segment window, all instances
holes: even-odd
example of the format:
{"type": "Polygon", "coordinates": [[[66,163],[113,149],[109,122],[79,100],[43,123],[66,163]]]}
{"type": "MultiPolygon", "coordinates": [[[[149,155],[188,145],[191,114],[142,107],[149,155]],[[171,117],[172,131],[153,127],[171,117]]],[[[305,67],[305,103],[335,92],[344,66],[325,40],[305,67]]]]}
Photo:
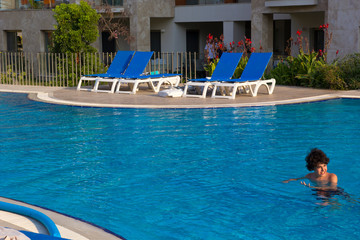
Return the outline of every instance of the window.
{"type": "Polygon", "coordinates": [[[51,31],[45,31],[43,32],[44,36],[44,48],[45,52],[50,52],[50,48],[53,44],[52,37],[53,32],[51,31]]]}
{"type": "Polygon", "coordinates": [[[6,33],[7,43],[7,51],[12,52],[21,52],[23,51],[22,36],[22,32],[20,31],[9,31],[6,33]]]}
{"type": "Polygon", "coordinates": [[[199,0],[186,0],[186,5],[198,5],[199,4],[199,0]]]}
{"type": "Polygon", "coordinates": [[[274,55],[287,55],[286,50],[288,46],[288,41],[291,37],[291,20],[274,20],[273,23],[274,34],[273,35],[273,49],[274,55]]]}
{"type": "Polygon", "coordinates": [[[123,0],[102,0],[102,1],[104,5],[115,6],[123,6],[123,0]]]}
{"type": "Polygon", "coordinates": [[[161,52],[161,31],[159,30],[154,31],[156,30],[152,31],[151,30],[150,43],[151,47],[151,51],[153,51],[157,53],[157,52],[161,52]]]}

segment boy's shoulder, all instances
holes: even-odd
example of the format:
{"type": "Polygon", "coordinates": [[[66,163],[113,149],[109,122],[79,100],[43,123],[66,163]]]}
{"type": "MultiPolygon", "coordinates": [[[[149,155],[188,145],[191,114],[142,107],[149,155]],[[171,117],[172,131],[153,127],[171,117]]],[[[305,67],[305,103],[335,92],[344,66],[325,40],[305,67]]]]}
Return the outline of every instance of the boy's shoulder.
{"type": "Polygon", "coordinates": [[[329,181],[332,182],[337,182],[338,180],[337,175],[333,173],[329,173],[329,181]]]}

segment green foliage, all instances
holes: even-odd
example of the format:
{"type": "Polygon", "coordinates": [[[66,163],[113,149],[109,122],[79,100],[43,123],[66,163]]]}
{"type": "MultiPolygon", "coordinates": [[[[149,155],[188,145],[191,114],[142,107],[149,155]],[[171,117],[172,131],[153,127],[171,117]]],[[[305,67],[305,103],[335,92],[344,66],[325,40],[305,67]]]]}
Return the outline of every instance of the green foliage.
{"type": "MultiPolygon", "coordinates": [[[[57,77],[58,81],[64,81],[66,86],[76,86],[80,75],[99,73],[105,72],[106,70],[101,62],[100,58],[98,54],[90,53],[85,53],[81,54],[77,53],[75,54],[69,54],[58,56],[57,61],[57,77]]],[[[63,85],[60,83],[55,84],[58,85],[63,85]]]]}
{"type": "Polygon", "coordinates": [[[0,74],[0,83],[3,84],[17,84],[22,83],[24,82],[26,77],[26,73],[24,72],[17,73],[16,70],[15,72],[12,65],[8,65],[5,72],[1,73],[0,74]]]}
{"type": "Polygon", "coordinates": [[[285,60],[281,60],[278,64],[270,73],[270,77],[276,79],[279,84],[287,85],[300,86],[306,86],[311,87],[319,85],[314,83],[319,76],[318,72],[321,68],[327,66],[323,56],[318,56],[320,55],[316,52],[305,53],[301,51],[296,57],[288,56],[285,60]]]}
{"type": "Polygon", "coordinates": [[[245,56],[241,58],[239,63],[236,69],[235,70],[233,78],[240,78],[241,75],[248,61],[248,57],[246,56],[245,56]]]}
{"type": "Polygon", "coordinates": [[[275,78],[278,84],[286,85],[299,86],[339,90],[360,89],[360,54],[357,53],[349,55],[337,62],[330,64],[326,63],[323,57],[319,57],[317,53],[313,52],[309,54],[305,54],[301,51],[297,57],[288,56],[285,60],[280,61],[276,67],[271,72],[269,77],[275,78]]]}
{"type": "MultiPolygon", "coordinates": [[[[240,60],[240,61],[236,69],[235,70],[233,78],[240,78],[241,75],[247,63],[248,59],[248,57],[247,56],[243,56],[240,60]]],[[[209,64],[205,65],[204,69],[206,70],[207,76],[211,76],[217,65],[219,61],[219,58],[217,58],[210,62],[209,64]]]]}
{"type": "Polygon", "coordinates": [[[344,80],[348,86],[348,89],[359,89],[360,87],[360,53],[355,53],[346,56],[337,63],[339,68],[341,72],[341,76],[344,80]]]}
{"type": "Polygon", "coordinates": [[[209,76],[211,76],[213,73],[215,69],[217,64],[218,64],[219,60],[219,58],[215,58],[215,59],[204,66],[205,72],[206,70],[206,75],[209,76]]]}
{"type": "Polygon", "coordinates": [[[52,52],[59,53],[67,53],[90,52],[96,52],[95,48],[91,46],[91,43],[95,42],[98,36],[98,23],[100,16],[87,2],[81,1],[80,0],[80,4],[61,4],[57,6],[53,11],[55,12],[54,17],[58,24],[55,26],[55,31],[53,35],[53,41],[54,45],[52,48],[52,52]]]}
{"type": "Polygon", "coordinates": [[[266,78],[275,78],[277,82],[277,84],[284,85],[297,85],[297,80],[295,77],[295,72],[292,71],[293,65],[293,60],[291,55],[284,60],[282,59],[270,73],[268,77],[267,75],[266,78]]]}
{"type": "Polygon", "coordinates": [[[333,64],[328,64],[330,65],[325,65],[317,68],[317,71],[313,74],[314,80],[312,83],[313,84],[308,87],[320,88],[336,90],[343,90],[348,89],[348,85],[341,76],[341,71],[339,67],[337,65],[333,64]]]}

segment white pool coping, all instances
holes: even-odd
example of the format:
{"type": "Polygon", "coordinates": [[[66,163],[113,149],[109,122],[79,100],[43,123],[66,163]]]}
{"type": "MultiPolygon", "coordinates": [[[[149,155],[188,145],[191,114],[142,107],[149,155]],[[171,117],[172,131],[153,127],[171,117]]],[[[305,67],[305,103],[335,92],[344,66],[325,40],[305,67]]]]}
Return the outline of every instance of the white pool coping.
{"type": "MultiPolygon", "coordinates": [[[[157,109],[162,108],[225,108],[229,107],[233,108],[240,107],[274,106],[276,105],[294,104],[320,101],[341,98],[360,98],[360,90],[344,91],[330,91],[330,93],[301,97],[291,97],[291,88],[289,93],[285,93],[290,96],[286,99],[276,100],[269,100],[256,102],[252,101],[253,97],[248,97],[248,102],[237,103],[232,101],[222,101],[220,104],[202,102],[200,104],[195,101],[192,101],[188,104],[172,104],[165,99],[158,97],[164,104],[134,104],[112,103],[106,103],[94,100],[90,102],[77,100],[71,100],[63,99],[54,96],[54,92],[65,88],[47,87],[21,86],[12,86],[0,85],[0,92],[21,93],[29,94],[30,99],[43,102],[55,104],[85,107],[98,107],[121,108],[153,108],[157,109]]],[[[143,95],[138,94],[130,97],[141,98],[143,95]]],[[[303,88],[307,91],[315,91],[315,90],[308,88],[303,88]]],[[[76,90],[70,90],[75,92],[76,94],[76,90]]],[[[105,93],[97,93],[101,95],[105,93]]]]}

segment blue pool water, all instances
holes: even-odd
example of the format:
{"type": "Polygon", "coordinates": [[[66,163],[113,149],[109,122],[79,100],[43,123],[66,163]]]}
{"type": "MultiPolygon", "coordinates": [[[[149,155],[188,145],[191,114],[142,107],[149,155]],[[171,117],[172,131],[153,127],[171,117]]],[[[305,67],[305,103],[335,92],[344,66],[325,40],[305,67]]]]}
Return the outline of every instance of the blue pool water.
{"type": "Polygon", "coordinates": [[[0,93],[0,175],[2,179],[0,186],[1,195],[45,207],[89,221],[106,228],[128,239],[309,239],[359,239],[360,207],[360,160],[360,100],[342,99],[306,104],[245,108],[172,110],[85,108],[54,105],[29,101],[24,94],[0,93]],[[339,176],[339,185],[345,193],[327,199],[328,205],[313,191],[297,182],[282,184],[282,180],[307,174],[304,157],[312,147],[322,148],[331,160],[327,170],[339,176]]]}

